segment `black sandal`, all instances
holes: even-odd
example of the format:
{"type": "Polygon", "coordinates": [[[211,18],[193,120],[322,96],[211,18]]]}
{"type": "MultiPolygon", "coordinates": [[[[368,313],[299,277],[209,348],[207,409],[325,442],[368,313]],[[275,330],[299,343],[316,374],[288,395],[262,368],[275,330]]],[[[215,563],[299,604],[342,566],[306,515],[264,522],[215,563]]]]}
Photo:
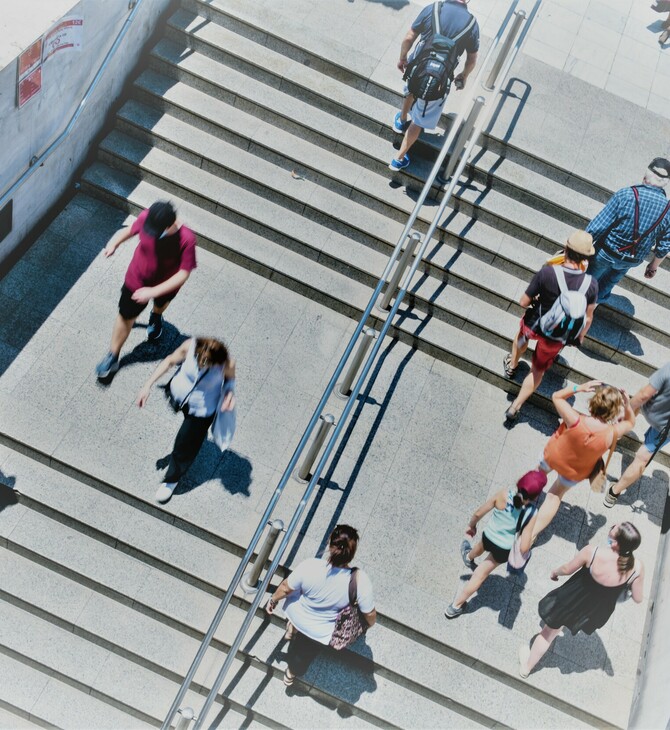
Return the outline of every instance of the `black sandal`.
{"type": "Polygon", "coordinates": [[[505,411],[505,420],[509,423],[514,422],[518,419],[519,412],[518,410],[514,411],[511,406],[505,411]]]}
{"type": "Polygon", "coordinates": [[[283,678],[283,682],[286,687],[288,687],[292,686],[295,680],[295,676],[291,674],[288,668],[286,668],[283,678]]]}
{"type": "Polygon", "coordinates": [[[515,375],[517,368],[512,368],[511,365],[512,359],[510,354],[507,354],[503,360],[503,365],[505,377],[509,379],[513,379],[515,375]]]}

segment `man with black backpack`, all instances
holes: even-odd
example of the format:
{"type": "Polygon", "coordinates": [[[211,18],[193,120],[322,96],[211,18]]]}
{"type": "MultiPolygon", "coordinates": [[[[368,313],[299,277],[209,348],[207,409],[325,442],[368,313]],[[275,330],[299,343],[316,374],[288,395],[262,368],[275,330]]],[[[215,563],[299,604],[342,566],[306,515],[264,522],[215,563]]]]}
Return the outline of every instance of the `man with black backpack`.
{"type": "Polygon", "coordinates": [[[439,0],[425,7],[417,17],[401,44],[400,58],[397,65],[406,83],[404,100],[401,111],[396,114],[394,121],[394,130],[405,135],[397,156],[391,161],[389,168],[395,171],[404,169],[410,162],[408,152],[423,130],[437,127],[452,81],[457,89],[462,89],[476,64],[479,45],[479,25],[467,8],[467,0],[439,0]],[[454,73],[463,52],[467,54],[463,71],[454,77],[454,73]],[[416,42],[416,47],[410,57],[410,50],[416,42]]]}
{"type": "Polygon", "coordinates": [[[543,266],[534,276],[519,302],[526,311],[520,323],[520,329],[514,341],[511,354],[506,355],[503,362],[505,376],[510,379],[514,377],[520,358],[526,350],[530,339],[537,340],[531,363],[531,370],[524,380],[518,396],[506,411],[505,416],[507,423],[515,421],[523,404],[539,386],[546,371],[550,368],[559,352],[567,345],[581,345],[591,324],[598,295],[598,282],[585,272],[587,260],[594,252],[591,234],[577,229],[567,238],[561,263],[543,266]]]}
{"type": "Polygon", "coordinates": [[[598,304],[608,299],[614,286],[623,278],[629,269],[643,263],[653,248],[656,256],[647,264],[644,276],[650,279],[654,277],[659,266],[670,250],[670,206],[664,190],[670,178],[670,161],[664,158],[654,158],[644,176],[642,184],[620,189],[612,196],[603,209],[588,225],[586,229],[594,238],[596,255],[589,265],[589,272],[599,283],[598,304]]]}

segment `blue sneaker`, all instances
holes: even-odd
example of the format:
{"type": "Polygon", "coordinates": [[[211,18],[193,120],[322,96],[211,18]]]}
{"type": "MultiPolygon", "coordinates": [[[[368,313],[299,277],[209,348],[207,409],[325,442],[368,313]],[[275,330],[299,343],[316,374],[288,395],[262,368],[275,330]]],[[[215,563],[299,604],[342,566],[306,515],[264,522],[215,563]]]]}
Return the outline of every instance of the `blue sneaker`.
{"type": "Polygon", "coordinates": [[[410,165],[410,159],[408,155],[405,155],[402,160],[398,160],[394,158],[388,166],[390,170],[394,171],[398,171],[404,169],[410,165]]]}
{"type": "Polygon", "coordinates": [[[406,131],[410,124],[410,120],[402,121],[401,118],[401,112],[397,112],[394,118],[393,127],[395,132],[402,134],[406,131]]]}
{"type": "Polygon", "coordinates": [[[162,333],[163,319],[161,314],[155,313],[152,311],[150,315],[149,322],[147,328],[147,339],[150,341],[154,341],[160,338],[162,333]]]}
{"type": "Polygon", "coordinates": [[[113,355],[113,353],[109,352],[96,367],[96,374],[99,379],[104,379],[116,373],[119,369],[119,365],[118,356],[113,355]]]}

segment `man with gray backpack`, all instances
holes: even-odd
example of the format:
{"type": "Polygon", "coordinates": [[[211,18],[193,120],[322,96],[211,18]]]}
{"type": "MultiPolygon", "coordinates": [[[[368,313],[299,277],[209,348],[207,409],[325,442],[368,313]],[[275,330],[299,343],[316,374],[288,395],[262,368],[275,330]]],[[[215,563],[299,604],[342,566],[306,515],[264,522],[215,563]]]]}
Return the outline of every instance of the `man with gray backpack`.
{"type": "Polygon", "coordinates": [[[405,95],[401,111],[396,114],[393,127],[399,133],[405,134],[397,156],[391,161],[389,168],[395,171],[404,169],[410,162],[408,152],[423,130],[436,128],[453,81],[457,89],[463,89],[469,75],[475,67],[479,45],[479,27],[475,18],[467,9],[467,0],[439,0],[425,7],[417,17],[402,42],[400,56],[397,66],[406,82],[405,95]],[[467,53],[465,65],[462,72],[453,76],[463,51],[467,53]]]}
{"type": "Polygon", "coordinates": [[[523,404],[539,386],[544,375],[565,345],[581,345],[591,324],[598,296],[598,283],[595,278],[585,273],[587,260],[594,252],[592,237],[586,231],[576,230],[567,239],[563,254],[557,258],[559,263],[545,265],[534,276],[519,302],[526,311],[520,323],[520,329],[514,341],[511,354],[506,355],[503,362],[505,376],[510,379],[514,377],[520,358],[526,350],[531,339],[536,340],[536,347],[531,360],[531,370],[524,380],[518,395],[505,413],[507,423],[515,421],[523,404]]]}

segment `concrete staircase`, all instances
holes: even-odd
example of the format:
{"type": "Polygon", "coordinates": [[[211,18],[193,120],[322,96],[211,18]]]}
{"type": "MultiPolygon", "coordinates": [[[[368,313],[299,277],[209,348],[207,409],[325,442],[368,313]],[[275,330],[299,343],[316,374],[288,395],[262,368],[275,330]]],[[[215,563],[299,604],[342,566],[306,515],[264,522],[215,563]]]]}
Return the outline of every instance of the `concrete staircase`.
{"type": "MultiPolygon", "coordinates": [[[[149,66],[134,82],[130,98],[119,111],[116,128],[100,145],[99,160],[84,176],[84,189],[136,214],[162,189],[182,205],[211,249],[239,264],[262,272],[351,317],[359,316],[413,205],[412,190],[419,188],[431,163],[419,159],[390,186],[387,167],[394,135],[389,125],[395,106],[387,89],[361,89],[364,79],[341,78],[340,68],[305,49],[280,45],[266,32],[267,21],[235,3],[187,3],[170,18],[165,38],[151,52],[149,66]]],[[[510,344],[521,311],[516,302],[533,272],[558,249],[572,227],[582,226],[598,211],[607,192],[519,150],[508,157],[502,151],[481,150],[459,190],[456,201],[424,263],[422,276],[408,299],[414,316],[401,320],[394,333],[404,341],[510,391],[516,389],[502,377],[501,361],[510,344]]],[[[596,376],[635,391],[652,371],[668,360],[670,337],[663,325],[670,273],[663,268],[651,285],[637,269],[624,282],[625,293],[601,308],[583,351],[567,350],[554,373],[578,383],[596,376]]],[[[546,405],[557,378],[548,378],[536,399],[546,405]]],[[[416,227],[425,232],[432,212],[428,205],[416,227]]]]}
{"type": "MultiPolygon", "coordinates": [[[[82,192],[134,215],[158,198],[170,196],[205,250],[350,318],[360,317],[429,167],[435,139],[421,141],[424,156],[389,185],[388,162],[395,137],[390,126],[399,98],[395,90],[369,80],[346,49],[331,38],[300,34],[280,9],[271,17],[244,0],[183,0],[132,87],[82,184],[82,192]]],[[[143,486],[120,474],[118,462],[105,473],[54,457],[27,438],[5,432],[3,471],[16,477],[18,490],[0,489],[6,508],[0,511],[0,619],[0,727],[131,728],[159,727],[245,547],[242,535],[217,524],[218,515],[173,515],[150,502],[143,486]]],[[[293,696],[285,694],[278,662],[283,626],[259,613],[218,704],[214,727],[582,727],[625,726],[630,697],[616,694],[603,676],[588,677],[594,692],[575,697],[569,685],[531,686],[498,661],[499,645],[481,646],[478,657],[471,655],[472,635],[437,636],[414,626],[406,610],[384,611],[365,645],[319,660],[293,696]]],[[[598,210],[609,191],[488,133],[427,258],[392,334],[403,342],[509,392],[518,387],[503,378],[501,364],[521,315],[517,302],[530,276],[560,245],[570,228],[583,225],[598,210]]],[[[625,295],[600,308],[584,350],[568,350],[536,396],[536,405],[549,409],[549,395],[561,378],[580,383],[595,376],[635,391],[670,355],[670,337],[665,327],[670,275],[664,268],[650,284],[636,271],[624,281],[625,295]]],[[[247,599],[238,595],[197,676],[186,704],[200,707],[242,618],[247,599]]],[[[416,224],[419,231],[427,230],[432,207],[427,205],[416,224]]]]}

